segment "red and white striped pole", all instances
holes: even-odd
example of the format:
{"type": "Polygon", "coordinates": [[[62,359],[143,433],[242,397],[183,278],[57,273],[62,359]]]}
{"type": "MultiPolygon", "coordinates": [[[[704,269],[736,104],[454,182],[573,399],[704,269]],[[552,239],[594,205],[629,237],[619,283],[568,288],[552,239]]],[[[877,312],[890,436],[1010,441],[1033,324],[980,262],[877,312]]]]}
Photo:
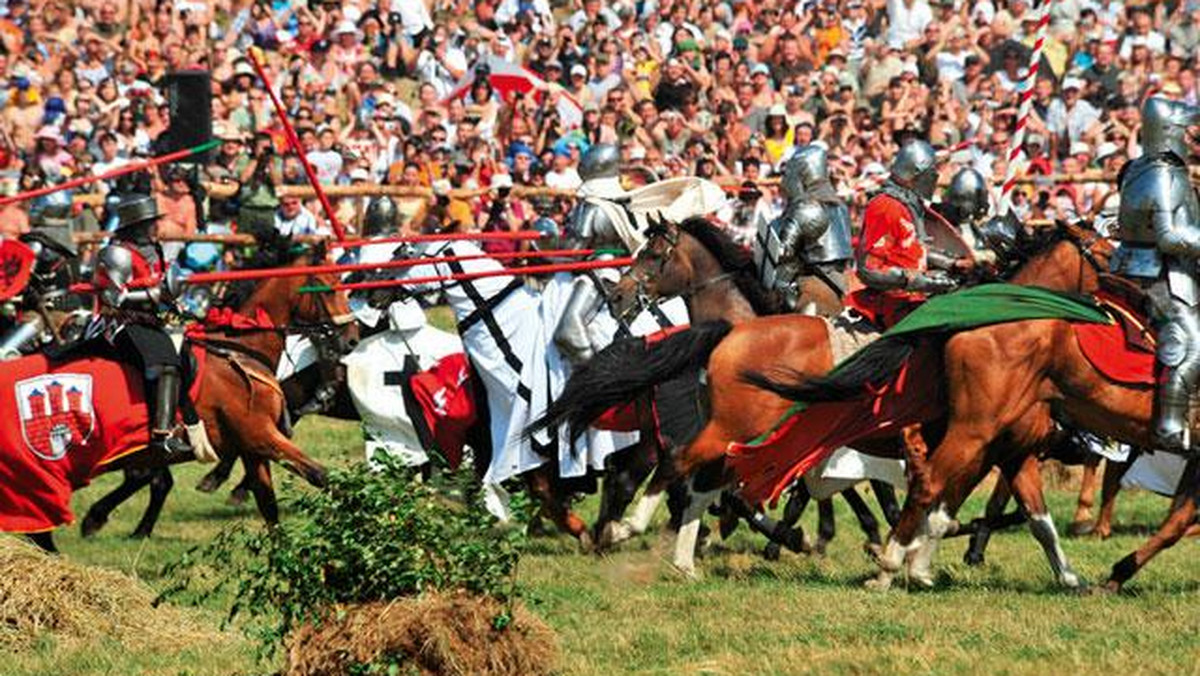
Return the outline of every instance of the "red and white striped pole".
{"type": "Polygon", "coordinates": [[[1031,113],[1033,96],[1050,18],[1049,10],[1052,0],[1042,0],[1033,11],[1037,19],[1036,36],[1028,68],[1020,86],[1020,99],[1017,124],[1011,137],[1007,157],[1006,175],[1002,188],[999,209],[1001,217],[1011,211],[1013,190],[1019,178],[1024,172],[1028,159],[1022,157],[1022,149],[1028,122],[1031,113]]]}

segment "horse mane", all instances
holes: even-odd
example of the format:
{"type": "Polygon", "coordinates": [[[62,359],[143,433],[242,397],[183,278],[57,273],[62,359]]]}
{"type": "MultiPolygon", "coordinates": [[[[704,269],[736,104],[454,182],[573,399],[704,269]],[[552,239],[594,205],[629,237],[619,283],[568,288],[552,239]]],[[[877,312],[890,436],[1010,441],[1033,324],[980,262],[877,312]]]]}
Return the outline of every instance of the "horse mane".
{"type": "Polygon", "coordinates": [[[752,254],[746,249],[738,244],[723,230],[706,219],[694,216],[678,224],[680,230],[695,238],[705,249],[715,257],[723,270],[733,274],[733,280],[739,292],[747,299],[755,313],[761,316],[779,314],[783,309],[777,295],[770,292],[759,281],[752,254]]]}

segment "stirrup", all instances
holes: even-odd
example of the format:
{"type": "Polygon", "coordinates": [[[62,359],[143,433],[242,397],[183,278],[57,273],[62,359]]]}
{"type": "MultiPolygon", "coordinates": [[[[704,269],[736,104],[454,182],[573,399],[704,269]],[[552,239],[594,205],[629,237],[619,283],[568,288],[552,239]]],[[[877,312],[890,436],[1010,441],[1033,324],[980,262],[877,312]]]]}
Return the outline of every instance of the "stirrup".
{"type": "Polygon", "coordinates": [[[1184,456],[1188,456],[1192,455],[1194,451],[1191,446],[1190,431],[1189,427],[1185,425],[1178,431],[1165,431],[1161,428],[1156,428],[1155,433],[1155,439],[1160,450],[1184,456]]]}
{"type": "Polygon", "coordinates": [[[151,439],[148,445],[148,449],[158,452],[170,458],[193,452],[193,447],[185,441],[173,435],[164,435],[159,432],[152,432],[151,439]]]}

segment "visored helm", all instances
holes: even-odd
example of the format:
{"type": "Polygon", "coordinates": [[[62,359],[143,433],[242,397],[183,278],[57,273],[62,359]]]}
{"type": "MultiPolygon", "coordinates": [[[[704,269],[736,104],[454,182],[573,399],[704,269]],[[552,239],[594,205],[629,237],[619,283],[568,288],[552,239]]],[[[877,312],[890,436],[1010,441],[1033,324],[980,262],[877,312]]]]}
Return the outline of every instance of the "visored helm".
{"type": "Polygon", "coordinates": [[[619,177],[620,167],[620,153],[618,148],[611,144],[598,144],[591,147],[582,157],[577,171],[583,182],[599,178],[612,178],[619,177]]]}
{"type": "Polygon", "coordinates": [[[801,183],[805,190],[811,190],[814,185],[829,178],[827,151],[819,145],[809,144],[797,150],[789,164],[795,163],[797,167],[796,171],[801,183]]]}
{"type": "Polygon", "coordinates": [[[936,154],[931,144],[921,140],[913,140],[900,148],[893,162],[891,170],[891,179],[897,184],[914,191],[926,199],[930,199],[933,195],[937,183],[936,154]]]}
{"type": "Polygon", "coordinates": [[[389,233],[394,229],[397,213],[396,204],[387,196],[380,196],[371,200],[366,210],[364,217],[362,232],[363,236],[370,237],[389,233]]]}
{"type": "Polygon", "coordinates": [[[989,210],[989,196],[987,183],[983,176],[976,170],[969,168],[964,168],[956,173],[943,194],[943,205],[948,206],[949,210],[959,223],[978,220],[986,216],[989,210]]]}
{"type": "Polygon", "coordinates": [[[1020,224],[1011,210],[1006,216],[994,216],[978,228],[978,235],[984,246],[996,253],[1000,260],[1009,262],[1015,259],[1017,252],[1020,224]]]}
{"type": "Polygon", "coordinates": [[[1188,128],[1195,125],[1200,125],[1200,108],[1158,97],[1150,97],[1142,107],[1142,124],[1141,128],[1143,151],[1148,154],[1154,153],[1173,152],[1181,158],[1186,159],[1189,155],[1187,143],[1188,128]]]}

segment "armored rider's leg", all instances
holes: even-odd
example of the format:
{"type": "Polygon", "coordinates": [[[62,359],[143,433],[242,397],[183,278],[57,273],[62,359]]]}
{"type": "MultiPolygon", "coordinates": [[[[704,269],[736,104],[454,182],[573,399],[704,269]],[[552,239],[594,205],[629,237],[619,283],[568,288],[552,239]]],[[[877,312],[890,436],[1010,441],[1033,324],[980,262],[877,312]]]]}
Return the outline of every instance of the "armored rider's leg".
{"type": "Polygon", "coordinates": [[[554,343],[572,364],[578,365],[586,362],[594,356],[595,349],[588,331],[588,324],[596,315],[604,304],[604,298],[600,289],[587,276],[581,276],[573,280],[571,294],[554,334],[554,343]]]}
{"type": "Polygon", "coordinates": [[[1167,284],[1157,283],[1151,292],[1159,311],[1165,314],[1165,321],[1159,333],[1157,356],[1165,368],[1158,393],[1159,417],[1155,435],[1162,449],[1177,452],[1188,452],[1190,444],[1189,404],[1200,378],[1200,291],[1194,278],[1194,262],[1167,259],[1167,284]]]}
{"type": "Polygon", "coordinates": [[[312,337],[313,344],[318,354],[318,362],[311,367],[318,369],[320,384],[309,401],[299,408],[296,412],[297,417],[325,412],[333,402],[336,396],[340,385],[344,378],[344,370],[341,364],[337,336],[324,333],[312,337]]]}
{"type": "Polygon", "coordinates": [[[150,379],[149,383],[156,383],[154,395],[154,416],[151,422],[151,432],[150,449],[170,456],[189,452],[193,449],[188,443],[172,436],[175,425],[176,408],[180,393],[181,377],[179,369],[173,366],[160,366],[155,369],[157,373],[157,378],[150,379]]]}

